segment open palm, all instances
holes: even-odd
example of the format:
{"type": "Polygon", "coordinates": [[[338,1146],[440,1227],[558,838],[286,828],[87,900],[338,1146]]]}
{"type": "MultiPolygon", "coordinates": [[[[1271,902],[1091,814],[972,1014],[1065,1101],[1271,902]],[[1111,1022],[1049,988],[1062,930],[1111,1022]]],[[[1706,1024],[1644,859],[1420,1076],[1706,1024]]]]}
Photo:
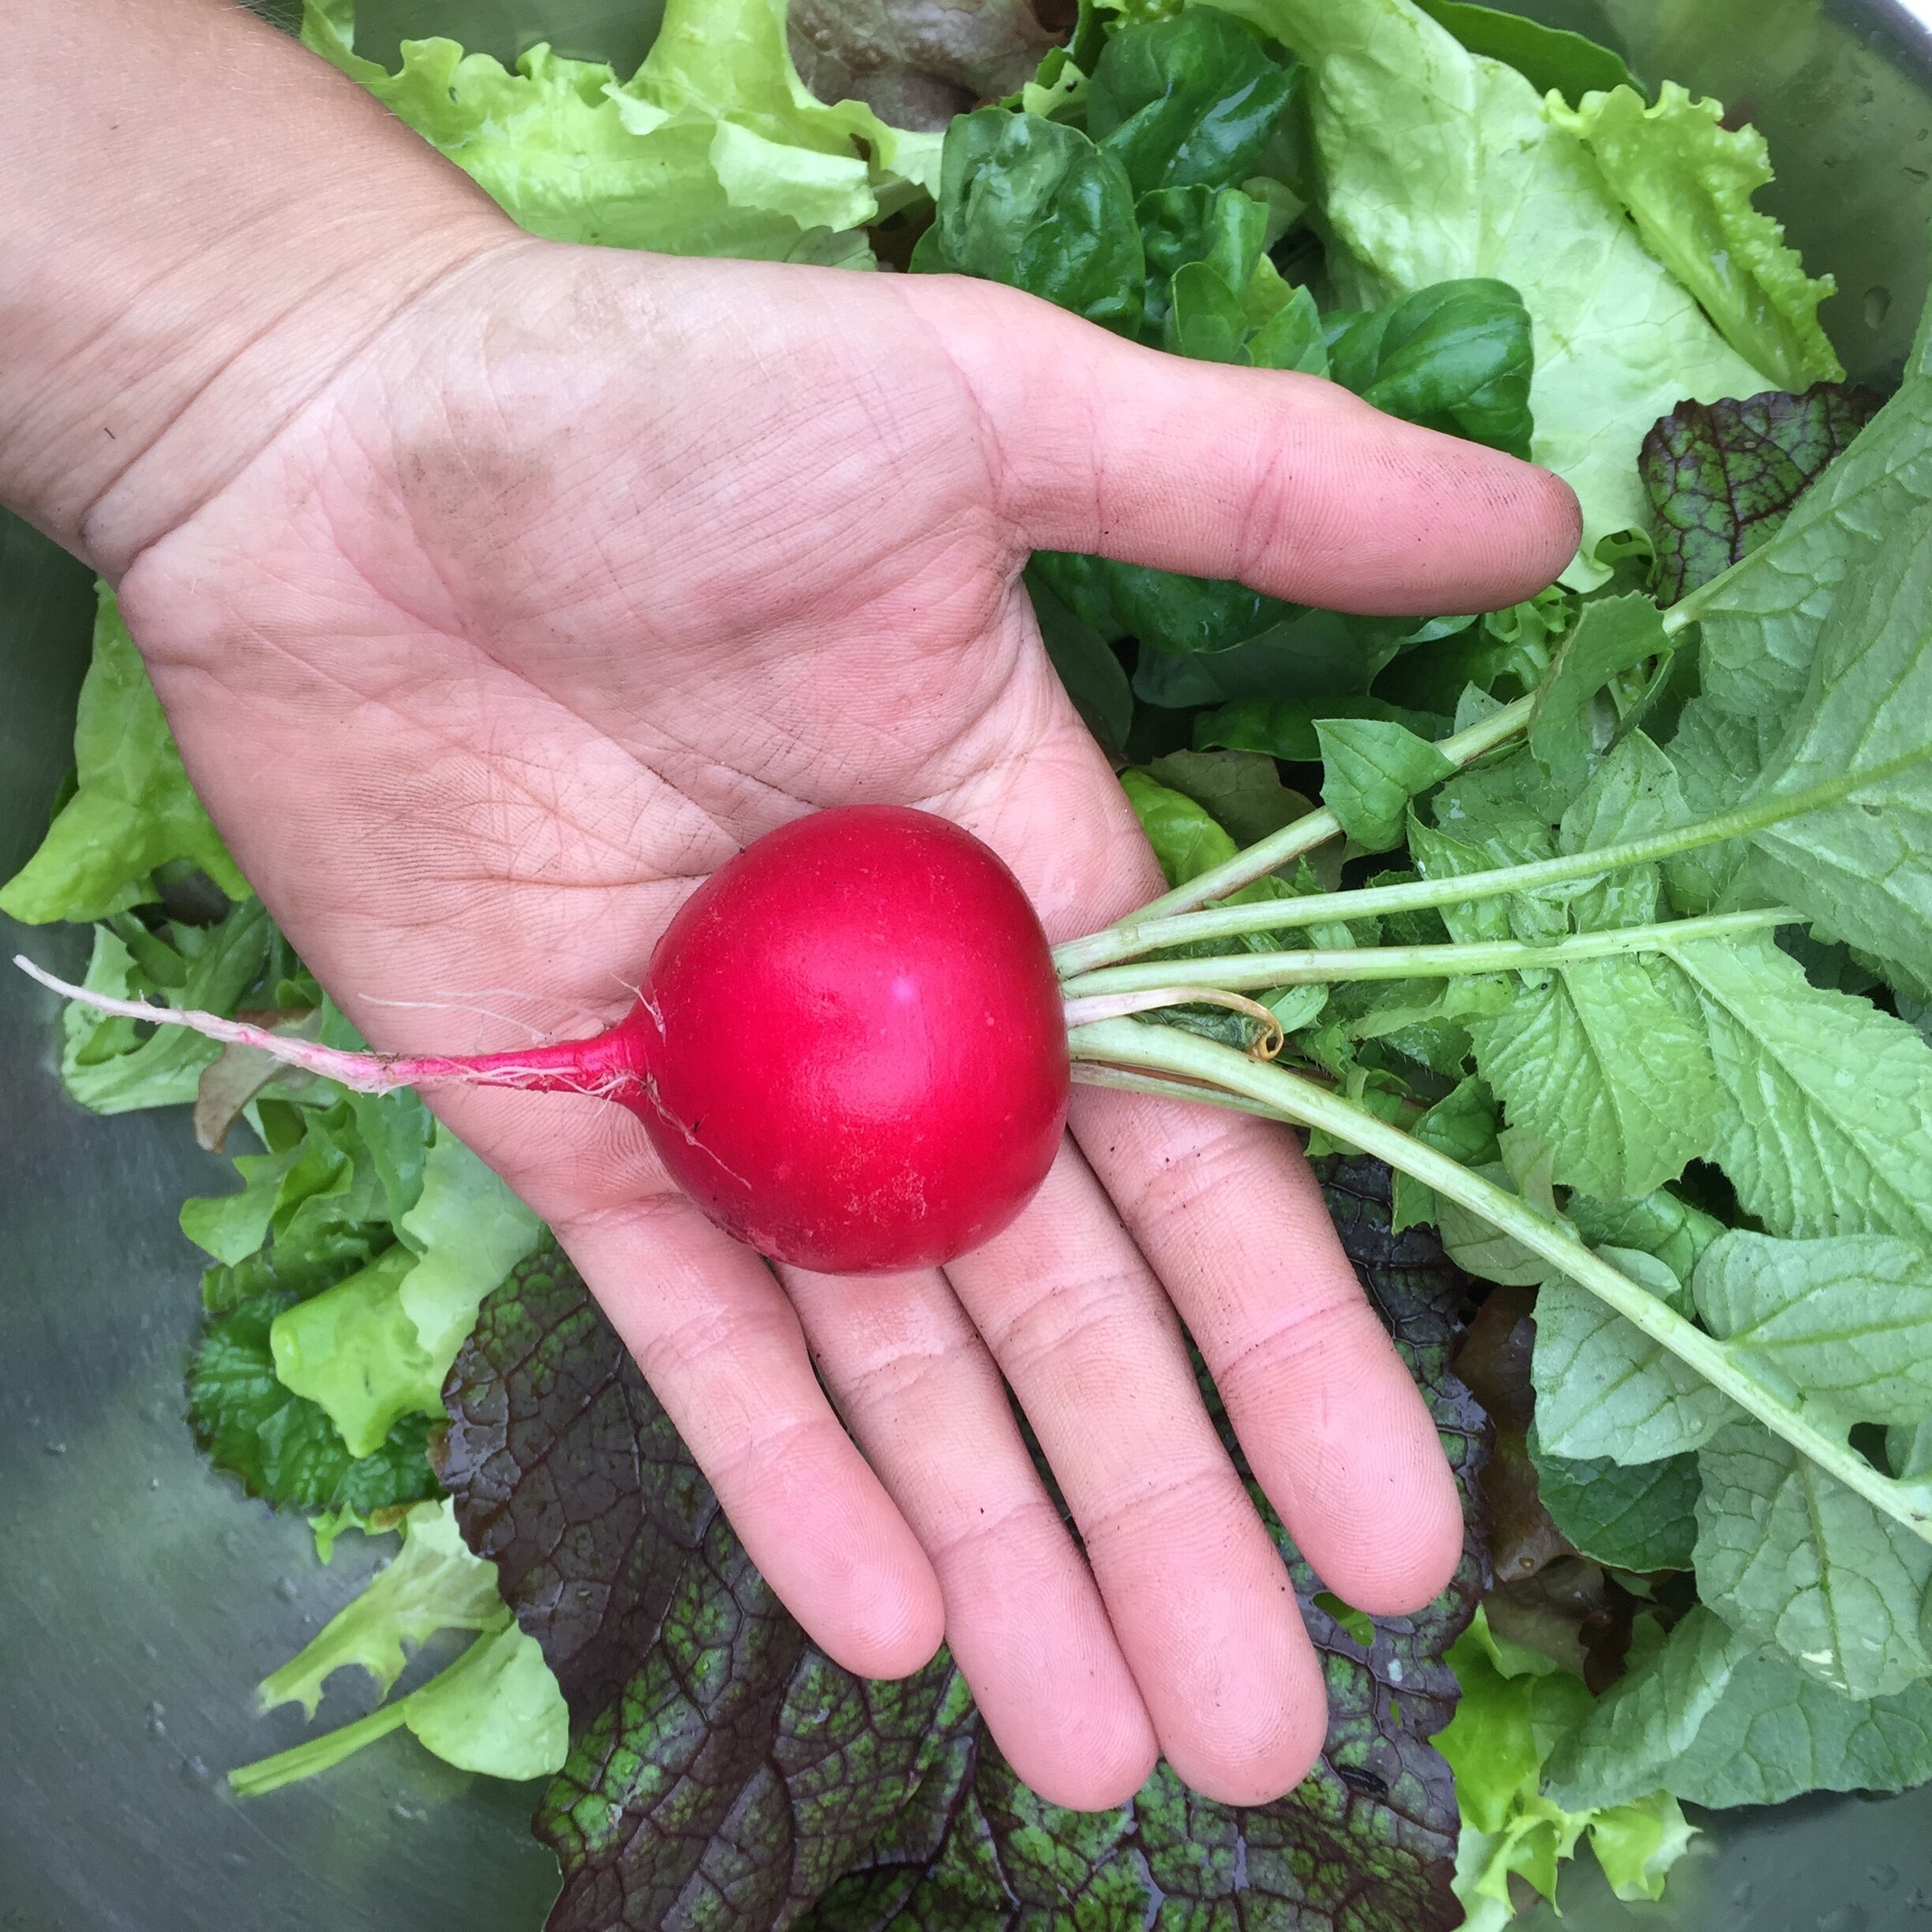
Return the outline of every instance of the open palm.
{"type": "MultiPolygon", "coordinates": [[[[243,867],[320,978],[374,1043],[414,1051],[474,1051],[588,1031],[616,1016],[680,900],[750,840],[804,811],[852,800],[895,800],[947,814],[987,840],[1016,869],[1055,938],[1106,922],[1161,887],[1125,799],[1046,661],[1017,573],[1032,547],[1091,549],[1348,608],[1415,611],[1492,607],[1537,588],[1574,541],[1562,486],[1508,459],[1394,423],[1312,379],[1211,368],[1136,350],[1007,290],[953,281],[621,256],[504,238],[420,295],[125,571],[121,592],[196,781],[243,867]]],[[[1451,1571],[1461,1525],[1429,1419],[1340,1256],[1311,1180],[1283,1131],[1206,1110],[1086,1091],[1047,1186],[1012,1230],[941,1273],[849,1281],[771,1271],[672,1191],[631,1117],[591,1100],[462,1091],[435,1105],[554,1226],[691,1446],[762,1571],[830,1655],[867,1675],[909,1672],[949,1641],[1015,1769],[1058,1802],[1099,1806],[1136,1789],[1159,1750],[1204,1792],[1250,1803],[1292,1786],[1320,1744],[1326,1700],[1282,1567],[1196,1393],[1182,1324],[1211,1368],[1258,1480],[1324,1579],[1368,1611],[1416,1608],[1451,1571]],[[1069,1537],[1032,1465],[1002,1378],[1049,1458],[1080,1535],[1069,1537]]]]}

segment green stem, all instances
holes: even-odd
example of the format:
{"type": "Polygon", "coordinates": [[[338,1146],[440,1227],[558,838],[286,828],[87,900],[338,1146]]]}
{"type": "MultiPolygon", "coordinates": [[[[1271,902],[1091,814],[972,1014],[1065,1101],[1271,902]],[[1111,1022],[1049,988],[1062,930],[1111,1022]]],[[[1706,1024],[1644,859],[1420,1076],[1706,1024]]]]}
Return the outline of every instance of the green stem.
{"type": "MultiPolygon", "coordinates": [[[[1182,914],[1227,896],[1342,833],[1342,826],[1332,812],[1324,807],[1305,815],[1146,905],[1133,915],[1136,921],[1182,914]]],[[[1470,763],[1527,728],[1533,710],[1533,698],[1526,697],[1503,708],[1465,730],[1438,743],[1435,748],[1458,767],[1470,763]]]]}
{"type": "Polygon", "coordinates": [[[1881,1475],[1842,1438],[1835,1439],[1758,1380],[1728,1348],[1589,1250],[1567,1222],[1503,1189],[1342,1097],[1296,1076],[1180,1029],[1127,1020],[1101,1021],[1069,1035],[1076,1059],[1208,1082],[1379,1158],[1465,1207],[1548,1261],[1553,1270],[1581,1285],[1839,1481],[1932,1544],[1932,1485],[1905,1485],[1881,1475]]]}
{"type": "Polygon", "coordinates": [[[1451,976],[1563,967],[1578,960],[1647,952],[1668,952],[1676,945],[1801,922],[1803,915],[1789,908],[1776,908],[1644,926],[1593,930],[1542,946],[1511,942],[1270,952],[1121,965],[1080,975],[1063,983],[1063,995],[1070,1001],[1183,986],[1234,990],[1298,984],[1451,976]]]}
{"type": "Polygon", "coordinates": [[[1447,904],[1456,904],[1588,880],[1704,846],[1744,837],[1833,803],[1896,776],[1932,755],[1932,740],[1900,757],[1801,791],[1769,796],[1710,817],[1633,840],[1542,861],[1451,877],[1213,908],[1173,918],[1137,918],[1055,949],[1054,959],[1063,979],[1144,953],[1251,932],[1311,925],[1447,904]]]}

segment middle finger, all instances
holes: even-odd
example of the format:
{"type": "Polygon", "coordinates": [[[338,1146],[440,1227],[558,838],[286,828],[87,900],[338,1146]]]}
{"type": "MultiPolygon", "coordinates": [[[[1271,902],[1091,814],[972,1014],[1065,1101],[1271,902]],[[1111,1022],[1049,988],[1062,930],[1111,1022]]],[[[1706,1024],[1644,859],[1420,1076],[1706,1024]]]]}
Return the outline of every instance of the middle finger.
{"type": "Polygon", "coordinates": [[[1297,1784],[1320,1750],[1327,1717],[1324,1679],[1301,1622],[1286,1568],[1219,1442],[1200,1398],[1179,1325],[1162,1290],[1084,1161],[1069,1141],[1027,1213],[995,1241],[949,1265],[946,1273],[1020,1399],[1061,1488],[1164,1754],[1189,1785],[1227,1803],[1266,1803],[1297,1784]]]}

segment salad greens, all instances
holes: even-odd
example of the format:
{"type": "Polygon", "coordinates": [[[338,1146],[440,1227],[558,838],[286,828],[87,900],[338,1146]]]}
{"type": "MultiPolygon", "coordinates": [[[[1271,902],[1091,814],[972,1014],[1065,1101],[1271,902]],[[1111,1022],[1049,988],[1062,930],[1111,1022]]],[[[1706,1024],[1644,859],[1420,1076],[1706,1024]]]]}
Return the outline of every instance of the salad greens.
{"type": "MultiPolygon", "coordinates": [[[[1811,279],[1751,196],[1770,176],[1762,139],[1668,81],[1651,98],[1612,51],[1463,0],[1103,0],[1017,94],[923,136],[810,96],[789,65],[782,0],[677,1],[635,77],[534,48],[512,72],[444,40],[407,44],[394,76],[355,54],[350,0],[308,0],[305,35],[540,234],[608,244],[871,266],[882,223],[924,220],[910,268],[1001,280],[1166,354],[1335,380],[1395,415],[1549,463],[1583,500],[1585,545],[1559,585],[1506,612],[1364,619],[1103,558],[1041,554],[1027,575],[1047,651],[1136,808],[1170,889],[1126,923],[1060,949],[1082,1078],[1253,1110],[1306,1129],[1345,1247],[1429,1402],[1464,1493],[1470,1541],[1451,1589],[1416,1617],[1367,1619],[1322,1589],[1271,1516],[1331,1687],[1329,1745],[1297,1793],[1245,1812],[1200,1800],[1164,1769],[1118,1811],[1083,1817],[1044,1804],[1001,1763],[949,1658],[894,1686],[855,1680],[818,1654],[769,1593],[639,1375],[545,1230],[411,1095],[354,1096],[256,1053],[69,1009],[62,1078],[96,1111],[190,1102],[205,1145],[245,1131],[237,1191],[183,1207],[182,1227],[210,1256],[188,1407],[200,1442],[256,1496],[309,1515],[323,1559],[342,1533],[403,1532],[392,1563],[262,1691],[313,1713],[331,1672],[359,1664],[382,1698],[372,1715],[234,1775],[244,1791],[312,1774],[397,1727],[469,1769],[552,1780],[536,1818],[565,1876],[552,1926],[892,1927],[1069,1927],[1259,1913],[1281,1926],[1498,1927],[1587,1842],[1619,1896],[1654,1899],[1695,1829],[1684,1811],[1932,1780],[1932,361],[1926,333],[1889,400],[1842,384],[1811,279]],[[436,1676],[394,1695],[409,1650],[452,1631],[471,1639],[436,1676]],[[1242,1010],[1170,1001],[1175,987],[1252,995],[1283,1038],[1242,1010]]],[[[355,1037],[252,898],[193,795],[133,646],[104,592],[69,787],[42,849],[0,897],[16,918],[94,922],[90,990],[219,1011],[348,1046],[355,1037]]]]}

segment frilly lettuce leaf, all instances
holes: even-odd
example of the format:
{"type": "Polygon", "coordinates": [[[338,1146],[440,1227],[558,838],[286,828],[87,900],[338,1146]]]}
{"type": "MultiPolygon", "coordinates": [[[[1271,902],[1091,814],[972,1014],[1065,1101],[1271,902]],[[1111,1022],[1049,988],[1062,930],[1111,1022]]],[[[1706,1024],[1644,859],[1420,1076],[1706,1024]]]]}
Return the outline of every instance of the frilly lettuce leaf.
{"type": "Polygon", "coordinates": [[[937,181],[938,137],[893,129],[860,103],[820,103],[799,80],[786,46],[784,0],[670,0],[658,38],[637,75],[622,84],[606,64],[567,59],[541,44],[520,56],[515,71],[444,38],[403,43],[402,68],[394,74],[354,52],[354,0],[305,0],[304,39],[470,174],[522,227],[550,238],[676,253],[870,264],[870,250],[855,231],[937,181]]]}
{"type": "Polygon", "coordinates": [[[58,814],[39,850],[0,892],[0,910],[24,923],[96,920],[159,897],[153,873],[170,861],[184,861],[204,871],[230,899],[249,897],[249,889],[193,790],[161,706],[110,590],[100,584],[92,660],[81,689],[75,728],[76,789],[58,814]]]}
{"type": "Polygon", "coordinates": [[[347,1279],[283,1312],[271,1330],[277,1376],[287,1388],[320,1404],[339,1429],[353,1456],[372,1454],[402,1416],[442,1413],[444,1381],[486,1294],[535,1246],[541,1230],[537,1217],[446,1127],[438,1127],[425,1165],[421,1197],[395,1226],[398,1245],[347,1279]]]}
{"type": "Polygon", "coordinates": [[[1462,1689],[1455,1717],[1435,1742],[1455,1771],[1458,1803],[1463,1818],[1454,1889],[1467,1911],[1466,1932],[1496,1932],[1515,1915],[1508,1881],[1515,1874],[1553,1900],[1559,1865],[1572,1855],[1585,1833],[1617,1896],[1627,1900],[1661,1898],[1667,1874],[1695,1835],[1673,1796],[1661,1790],[1627,1799],[1615,1806],[1570,1808],[1542,1793],[1543,1766],[1559,1743],[1589,1721],[1596,1703],[1584,1685],[1545,1657],[1495,1634],[1480,1610],[1476,1620],[1448,1654],[1462,1689]]]}
{"type": "Polygon", "coordinates": [[[298,1702],[313,1719],[328,1676],[352,1664],[367,1669],[385,1698],[414,1649],[440,1630],[475,1631],[477,1639],[453,1664],[408,1695],[348,1725],[230,1775],[236,1789],[249,1795],[264,1792],[326,1769],[384,1733],[405,1724],[429,1748],[462,1769],[511,1779],[529,1779],[557,1771],[567,1749],[567,1716],[560,1691],[535,1642],[519,1629],[497,1590],[495,1565],[469,1552],[447,1501],[419,1504],[404,1518],[402,1550],[299,1654],[259,1687],[262,1709],[298,1702]]]}
{"type": "Polygon", "coordinates": [[[1679,84],[1665,80],[1653,107],[1628,85],[1587,94],[1574,110],[1555,95],[1545,105],[1551,120],[1584,140],[1649,248],[1696,297],[1732,346],[1783,388],[1799,391],[1816,381],[1841,381],[1845,373],[1817,318],[1818,306],[1837,290],[1832,277],[1808,278],[1798,253],[1785,245],[1781,223],[1751,204],[1754,193],[1773,179],[1765,139],[1754,127],[1724,128],[1722,104],[1713,99],[1694,99],[1679,84]]]}
{"type": "Polygon", "coordinates": [[[1582,551],[1565,579],[1587,588],[1608,574],[1594,555],[1602,539],[1643,522],[1646,506],[1634,462],[1639,444],[1652,423],[1687,396],[1705,401],[1764,391],[1773,380],[1725,343],[1690,294],[1645,246],[1587,148],[1571,132],[1547,118],[1537,91],[1515,69],[1471,53],[1407,0],[1216,0],[1294,49],[1310,69],[1312,125],[1322,176],[1318,205],[1332,240],[1330,264],[1348,297],[1366,308],[1448,279],[1490,277],[1511,284],[1520,293],[1534,328],[1533,455],[1576,489],[1585,513],[1582,551]]]}

